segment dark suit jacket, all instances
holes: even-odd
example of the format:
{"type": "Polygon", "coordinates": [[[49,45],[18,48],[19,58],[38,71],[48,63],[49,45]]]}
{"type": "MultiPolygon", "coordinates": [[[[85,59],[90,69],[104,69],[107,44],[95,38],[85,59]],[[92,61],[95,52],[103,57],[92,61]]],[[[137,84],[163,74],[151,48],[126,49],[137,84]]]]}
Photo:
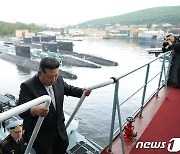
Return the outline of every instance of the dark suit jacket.
{"type": "MultiPolygon", "coordinates": [[[[39,147],[50,147],[52,142],[57,134],[57,131],[62,140],[68,140],[66,131],[64,123],[64,116],[63,107],[64,95],[77,97],[81,97],[82,93],[82,89],[68,85],[66,82],[65,83],[60,75],[57,80],[54,84],[53,87],[55,96],[56,104],[56,111],[54,108],[52,102],[49,108],[50,109],[48,114],[45,118],[43,122],[41,127],[34,144],[38,144],[39,147]]],[[[44,86],[40,81],[38,76],[37,75],[33,76],[33,77],[21,84],[21,87],[19,97],[19,105],[27,102],[43,95],[48,95],[48,94],[44,86]]],[[[29,140],[33,130],[38,118],[38,116],[32,117],[30,113],[30,110],[29,110],[19,115],[24,119],[24,124],[25,132],[24,137],[25,135],[25,141],[29,140]]]]}

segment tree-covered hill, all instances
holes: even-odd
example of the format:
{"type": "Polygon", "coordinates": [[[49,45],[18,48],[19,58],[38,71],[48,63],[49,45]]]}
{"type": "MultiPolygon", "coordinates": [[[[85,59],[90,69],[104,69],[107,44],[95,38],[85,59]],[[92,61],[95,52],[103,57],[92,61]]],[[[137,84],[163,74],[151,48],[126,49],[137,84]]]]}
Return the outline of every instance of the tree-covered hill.
{"type": "Polygon", "coordinates": [[[86,22],[81,23],[75,26],[85,27],[87,26],[96,27],[105,27],[105,25],[109,24],[113,25],[118,23],[122,25],[133,25],[152,24],[168,23],[173,24],[180,24],[180,6],[172,6],[168,7],[161,7],[151,8],[143,10],[133,12],[124,14],[122,15],[109,17],[91,20],[86,22]]]}
{"type": "Polygon", "coordinates": [[[13,36],[15,34],[15,30],[21,30],[26,29],[30,31],[28,32],[33,32],[35,33],[39,31],[47,29],[47,28],[42,27],[32,23],[33,24],[25,24],[20,22],[12,23],[0,21],[0,36],[13,36]]]}

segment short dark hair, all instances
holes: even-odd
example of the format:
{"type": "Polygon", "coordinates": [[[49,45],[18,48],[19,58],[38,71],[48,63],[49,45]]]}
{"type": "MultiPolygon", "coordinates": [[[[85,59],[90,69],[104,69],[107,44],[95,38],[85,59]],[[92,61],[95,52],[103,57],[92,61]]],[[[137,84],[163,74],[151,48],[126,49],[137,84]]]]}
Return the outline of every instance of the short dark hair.
{"type": "Polygon", "coordinates": [[[58,60],[54,58],[48,57],[41,59],[40,63],[39,68],[43,73],[46,73],[46,69],[52,69],[50,70],[58,68],[60,64],[58,60]]]}

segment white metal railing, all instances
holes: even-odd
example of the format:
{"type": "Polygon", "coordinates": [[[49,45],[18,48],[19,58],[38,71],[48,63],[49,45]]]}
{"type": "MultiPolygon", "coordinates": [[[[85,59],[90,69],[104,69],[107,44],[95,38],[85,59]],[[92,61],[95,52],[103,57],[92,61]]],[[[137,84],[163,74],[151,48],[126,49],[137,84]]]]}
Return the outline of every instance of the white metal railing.
{"type": "MultiPolygon", "coordinates": [[[[122,134],[122,126],[121,119],[120,106],[124,103],[135,94],[140,90],[143,89],[143,93],[142,97],[141,106],[138,110],[140,116],[142,116],[142,113],[144,105],[147,101],[145,101],[146,90],[147,84],[148,84],[159,75],[160,76],[158,86],[155,92],[158,97],[159,90],[164,84],[166,88],[166,94],[168,94],[167,89],[167,82],[170,68],[172,57],[172,53],[173,52],[169,51],[156,58],[149,62],[127,73],[118,77],[112,77],[108,80],[99,84],[86,88],[88,90],[93,90],[110,85],[115,83],[115,87],[113,104],[112,119],[111,124],[111,128],[109,142],[108,150],[110,153],[112,149],[112,145],[113,135],[114,134],[120,131],[120,134],[122,134]],[[119,84],[119,80],[141,69],[145,67],[147,67],[146,71],[145,80],[144,84],[135,92],[123,102],[120,105],[119,102],[118,92],[119,84]],[[157,60],[161,58],[163,58],[161,69],[153,78],[148,81],[149,73],[150,69],[150,65],[157,60]],[[116,108],[118,112],[119,128],[119,129],[114,132],[115,116],[116,108]],[[169,56],[168,61],[168,66],[166,67],[165,65],[166,57],[169,56]],[[161,86],[163,71],[165,80],[163,84],[161,86]]],[[[66,125],[66,129],[68,127],[76,113],[77,113],[81,105],[85,99],[86,97],[84,92],[77,105],[70,118],[66,125]]],[[[121,136],[122,150],[123,154],[125,153],[124,147],[124,143],[122,135],[119,136],[121,136]]],[[[153,92],[152,97],[154,94],[153,92]]]]}
{"type": "Polygon", "coordinates": [[[45,96],[42,96],[33,100],[30,101],[26,103],[15,107],[5,112],[1,113],[0,114],[0,122],[4,121],[4,120],[8,119],[13,116],[24,112],[34,106],[41,104],[41,103],[46,101],[49,102],[51,101],[51,98],[47,95],[43,95],[45,96]]]}
{"type": "MultiPolygon", "coordinates": [[[[166,58],[164,57],[172,53],[170,52],[172,51],[170,51],[166,53],[161,56],[156,58],[149,62],[133,70],[118,77],[112,77],[108,80],[98,84],[85,88],[88,90],[93,90],[107,86],[111,84],[114,84],[116,81],[121,79],[133,73],[134,72],[143,68],[146,66],[148,67],[148,72],[149,70],[149,65],[158,59],[162,58],[160,57],[166,58]]],[[[77,105],[70,118],[69,119],[69,120],[66,125],[67,128],[80,107],[86,97],[85,94],[85,92],[84,92],[77,105]]],[[[144,85],[139,89],[142,89],[142,87],[146,86],[144,85]]],[[[169,73],[168,71],[167,76],[169,73]]],[[[138,89],[137,93],[139,91],[138,89]]],[[[146,77],[148,77],[147,75],[146,77]]],[[[171,59],[170,60],[171,62],[171,59]]],[[[169,71],[169,68],[168,69],[169,71]]]]}

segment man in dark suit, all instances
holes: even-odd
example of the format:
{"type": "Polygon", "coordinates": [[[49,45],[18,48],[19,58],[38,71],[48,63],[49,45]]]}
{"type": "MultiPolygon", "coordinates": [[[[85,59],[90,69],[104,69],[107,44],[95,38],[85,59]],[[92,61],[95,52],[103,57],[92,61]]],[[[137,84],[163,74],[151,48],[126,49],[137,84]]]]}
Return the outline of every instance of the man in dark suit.
{"type": "Polygon", "coordinates": [[[21,84],[21,87],[19,97],[19,103],[17,104],[22,104],[41,96],[49,94],[50,96],[53,95],[52,102],[49,108],[46,108],[43,104],[33,107],[20,115],[24,120],[25,133],[24,136],[26,141],[28,142],[33,130],[39,116],[45,117],[39,132],[35,141],[33,147],[36,151],[37,154],[65,154],[66,150],[68,146],[68,139],[64,122],[64,116],[63,107],[64,95],[68,96],[81,97],[84,91],[86,96],[87,96],[92,92],[83,88],[74,87],[64,82],[62,78],[59,74],[59,62],[54,58],[49,58],[49,57],[41,60],[38,72],[38,74],[21,84]]]}

